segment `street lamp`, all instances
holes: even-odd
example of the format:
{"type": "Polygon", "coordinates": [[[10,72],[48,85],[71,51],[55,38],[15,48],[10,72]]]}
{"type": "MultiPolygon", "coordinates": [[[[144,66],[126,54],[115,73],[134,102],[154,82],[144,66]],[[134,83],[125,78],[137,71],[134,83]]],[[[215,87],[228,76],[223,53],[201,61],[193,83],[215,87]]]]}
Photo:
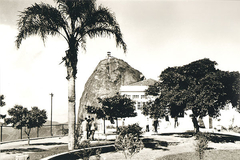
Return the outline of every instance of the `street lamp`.
{"type": "Polygon", "coordinates": [[[50,94],[51,98],[51,130],[50,133],[51,131],[51,136],[53,136],[52,131],[52,103],[53,93],[50,94]]]}

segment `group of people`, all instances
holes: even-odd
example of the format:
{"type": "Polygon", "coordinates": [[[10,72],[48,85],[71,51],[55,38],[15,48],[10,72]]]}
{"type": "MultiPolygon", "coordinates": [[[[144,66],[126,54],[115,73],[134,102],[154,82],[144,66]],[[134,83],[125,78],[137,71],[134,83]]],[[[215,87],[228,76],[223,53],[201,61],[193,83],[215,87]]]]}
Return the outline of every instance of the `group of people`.
{"type": "Polygon", "coordinates": [[[82,138],[85,140],[87,139],[94,140],[94,136],[95,132],[97,129],[97,125],[95,121],[94,122],[94,118],[90,118],[90,116],[87,117],[89,118],[84,118],[86,119],[82,122],[82,126],[83,136],[82,138]]]}

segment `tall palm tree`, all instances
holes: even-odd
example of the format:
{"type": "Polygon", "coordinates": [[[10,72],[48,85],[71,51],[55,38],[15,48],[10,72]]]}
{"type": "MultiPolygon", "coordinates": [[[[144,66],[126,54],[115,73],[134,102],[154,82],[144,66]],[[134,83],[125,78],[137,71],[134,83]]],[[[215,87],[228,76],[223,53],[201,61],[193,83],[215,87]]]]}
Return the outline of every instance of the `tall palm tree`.
{"type": "Polygon", "coordinates": [[[40,35],[44,43],[46,36],[51,35],[61,35],[66,41],[68,45],[68,49],[65,51],[66,55],[62,59],[67,69],[68,91],[68,115],[69,137],[68,149],[73,151],[74,147],[74,141],[75,121],[76,117],[75,110],[75,81],[77,72],[78,52],[79,47],[81,47],[85,50],[86,43],[86,39],[89,37],[90,38],[102,36],[109,36],[113,35],[116,41],[116,45],[123,48],[124,52],[126,52],[126,45],[123,40],[121,31],[119,26],[113,13],[112,13],[106,8],[101,6],[97,6],[95,0],[55,0],[57,7],[54,7],[48,4],[43,3],[37,4],[36,3],[29,7],[24,10],[20,15],[18,23],[18,28],[19,32],[16,41],[17,48],[19,48],[21,44],[22,40],[32,35],[40,35]]]}

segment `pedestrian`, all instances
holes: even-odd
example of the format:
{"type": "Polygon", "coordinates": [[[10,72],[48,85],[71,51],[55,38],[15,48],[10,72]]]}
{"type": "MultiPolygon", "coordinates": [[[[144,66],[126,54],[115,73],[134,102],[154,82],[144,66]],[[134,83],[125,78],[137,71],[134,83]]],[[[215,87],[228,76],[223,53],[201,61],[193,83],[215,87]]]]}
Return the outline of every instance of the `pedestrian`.
{"type": "Polygon", "coordinates": [[[154,123],[153,123],[155,131],[157,134],[158,121],[158,119],[154,120],[154,123]]]}
{"type": "Polygon", "coordinates": [[[86,140],[87,138],[87,118],[85,118],[85,119],[82,123],[82,124],[83,138],[81,139],[86,140]]]}
{"type": "Polygon", "coordinates": [[[122,122],[122,126],[126,125],[125,124],[125,119],[123,119],[122,122]]]}
{"type": "Polygon", "coordinates": [[[178,127],[178,117],[177,114],[174,118],[174,128],[178,127]]]}
{"type": "Polygon", "coordinates": [[[149,118],[147,118],[146,131],[147,132],[149,132],[149,118]]]}
{"type": "Polygon", "coordinates": [[[92,118],[91,121],[90,134],[90,139],[93,140],[94,140],[94,136],[96,128],[96,124],[94,120],[94,118],[92,118]]]}
{"type": "Polygon", "coordinates": [[[88,116],[87,123],[87,139],[89,139],[90,135],[90,130],[91,124],[91,120],[90,116],[88,116]]]}

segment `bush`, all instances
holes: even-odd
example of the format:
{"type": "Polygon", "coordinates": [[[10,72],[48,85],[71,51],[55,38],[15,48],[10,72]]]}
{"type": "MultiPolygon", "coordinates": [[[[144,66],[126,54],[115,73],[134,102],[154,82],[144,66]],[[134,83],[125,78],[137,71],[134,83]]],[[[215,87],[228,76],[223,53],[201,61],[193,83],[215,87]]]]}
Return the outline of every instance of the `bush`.
{"type": "Polygon", "coordinates": [[[81,134],[80,134],[78,129],[76,130],[75,131],[75,148],[79,149],[83,149],[82,152],[77,152],[73,154],[78,155],[76,156],[80,157],[84,160],[89,160],[91,155],[96,154],[96,159],[98,160],[102,157],[100,157],[101,149],[88,149],[91,147],[90,142],[90,140],[82,140],[82,138],[81,134]]]}
{"type": "Polygon", "coordinates": [[[115,129],[116,127],[112,125],[109,125],[105,127],[108,129],[115,129]]]}
{"type": "Polygon", "coordinates": [[[207,133],[198,132],[195,136],[196,136],[196,138],[197,142],[195,146],[196,148],[195,147],[196,152],[199,157],[200,160],[202,160],[204,156],[205,150],[207,149],[208,145],[208,140],[210,135],[207,133]]]}
{"type": "Polygon", "coordinates": [[[229,130],[237,133],[240,133],[240,127],[236,126],[235,127],[231,126],[230,128],[229,126],[229,130]]]}
{"type": "Polygon", "coordinates": [[[138,137],[143,133],[142,131],[142,127],[140,127],[138,123],[137,123],[130,125],[126,126],[122,126],[118,127],[117,133],[119,134],[117,135],[120,135],[124,137],[126,135],[131,133],[132,135],[138,137]]]}
{"type": "Polygon", "coordinates": [[[129,133],[131,134],[127,134],[123,136],[124,135],[119,135],[115,141],[115,149],[118,151],[123,151],[123,153],[126,159],[131,159],[133,155],[139,152],[140,152],[141,148],[142,150],[144,146],[142,141],[137,137],[134,137],[133,134],[129,133]]]}

